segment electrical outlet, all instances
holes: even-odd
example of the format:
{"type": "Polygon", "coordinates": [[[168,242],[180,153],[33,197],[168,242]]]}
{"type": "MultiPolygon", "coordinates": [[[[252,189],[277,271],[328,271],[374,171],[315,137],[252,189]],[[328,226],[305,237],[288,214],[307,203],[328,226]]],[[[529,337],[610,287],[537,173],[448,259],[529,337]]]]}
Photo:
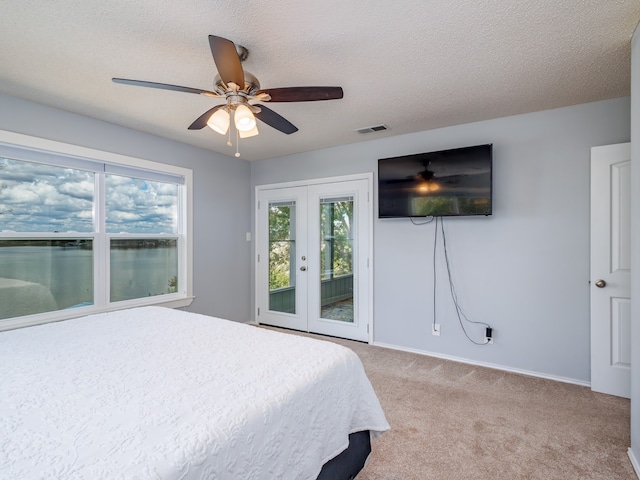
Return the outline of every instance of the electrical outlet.
{"type": "Polygon", "coordinates": [[[432,324],[432,335],[435,336],[440,336],[440,324],[432,324]]]}
{"type": "Polygon", "coordinates": [[[494,343],[493,338],[493,330],[492,328],[487,326],[485,330],[485,340],[486,344],[492,344],[494,343]]]}

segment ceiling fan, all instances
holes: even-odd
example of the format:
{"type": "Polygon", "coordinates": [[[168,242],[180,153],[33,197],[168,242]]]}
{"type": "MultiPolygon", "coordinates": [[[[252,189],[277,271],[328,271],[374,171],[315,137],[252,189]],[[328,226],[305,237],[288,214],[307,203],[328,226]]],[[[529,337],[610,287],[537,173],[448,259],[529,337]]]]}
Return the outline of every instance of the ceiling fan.
{"type": "Polygon", "coordinates": [[[394,183],[407,183],[411,184],[411,188],[423,193],[428,193],[437,191],[441,189],[441,183],[437,177],[436,173],[430,169],[431,163],[430,161],[426,161],[421,163],[424,169],[419,171],[414,174],[401,179],[388,180],[387,183],[391,184],[394,183]]]}
{"type": "MultiPolygon", "coordinates": [[[[225,38],[209,35],[209,44],[218,73],[214,80],[214,87],[213,91],[168,84],[119,78],[111,79],[115,83],[183,92],[203,95],[208,97],[225,99],[226,103],[217,105],[208,110],[195,120],[187,129],[198,130],[208,126],[222,135],[227,133],[230,123],[231,114],[233,113],[235,127],[240,138],[247,138],[258,134],[256,119],[286,134],[291,134],[298,131],[297,127],[280,115],[264,105],[256,105],[249,102],[300,102],[339,99],[343,98],[343,91],[341,87],[333,86],[310,86],[261,89],[257,78],[242,68],[242,62],[248,57],[248,50],[225,38]]],[[[232,145],[229,139],[228,145],[232,145]]]]}

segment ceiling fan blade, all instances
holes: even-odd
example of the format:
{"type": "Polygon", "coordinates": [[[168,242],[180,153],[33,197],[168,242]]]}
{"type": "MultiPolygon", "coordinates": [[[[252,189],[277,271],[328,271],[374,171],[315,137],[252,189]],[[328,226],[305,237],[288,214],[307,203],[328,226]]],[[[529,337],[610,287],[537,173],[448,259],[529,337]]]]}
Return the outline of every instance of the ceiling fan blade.
{"type": "Polygon", "coordinates": [[[201,94],[212,97],[223,97],[215,92],[188,87],[152,82],[118,78],[111,78],[114,83],[146,87],[168,90],[183,92],[188,93],[201,94]]]}
{"type": "Polygon", "coordinates": [[[245,85],[243,68],[234,43],[224,38],[211,35],[209,35],[209,41],[211,50],[215,64],[221,79],[227,85],[232,82],[239,86],[240,89],[243,89],[245,85]]]}
{"type": "Polygon", "coordinates": [[[207,122],[211,116],[216,111],[221,108],[226,107],[226,104],[222,104],[214,107],[210,109],[203,114],[194,121],[188,128],[190,130],[198,130],[204,128],[207,124],[207,122]]]}
{"type": "Polygon", "coordinates": [[[271,96],[271,102],[292,102],[313,101],[339,99],[343,98],[343,91],[341,87],[329,86],[308,86],[304,87],[288,87],[260,90],[257,94],[265,93],[271,96]]]}
{"type": "Polygon", "coordinates": [[[267,124],[272,127],[286,134],[291,134],[296,132],[299,129],[296,127],[282,116],[262,104],[258,106],[262,109],[260,112],[255,114],[256,118],[267,124]]]}

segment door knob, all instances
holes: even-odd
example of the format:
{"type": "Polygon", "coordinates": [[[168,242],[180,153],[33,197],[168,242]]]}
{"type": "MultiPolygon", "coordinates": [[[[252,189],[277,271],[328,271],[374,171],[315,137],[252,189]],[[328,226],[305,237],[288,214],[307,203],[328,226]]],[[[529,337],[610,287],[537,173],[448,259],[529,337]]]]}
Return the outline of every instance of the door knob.
{"type": "Polygon", "coordinates": [[[595,286],[599,288],[604,288],[606,285],[606,281],[602,279],[599,279],[595,281],[595,286]]]}
{"type": "Polygon", "coordinates": [[[306,271],[306,266],[301,266],[300,269],[302,271],[306,271]]]}

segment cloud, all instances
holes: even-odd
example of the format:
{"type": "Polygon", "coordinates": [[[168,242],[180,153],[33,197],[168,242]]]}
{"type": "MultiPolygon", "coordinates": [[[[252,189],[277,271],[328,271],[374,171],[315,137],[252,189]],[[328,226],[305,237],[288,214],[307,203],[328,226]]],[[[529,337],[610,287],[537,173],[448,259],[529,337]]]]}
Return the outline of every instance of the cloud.
{"type": "MultiPolygon", "coordinates": [[[[85,171],[0,158],[0,229],[19,232],[81,232],[88,233],[93,231],[93,203],[95,186],[94,173],[85,171]]],[[[108,174],[105,181],[107,231],[111,233],[125,232],[129,233],[168,234],[177,233],[178,186],[174,185],[108,174]]]]}
{"type": "Polygon", "coordinates": [[[177,233],[177,201],[178,189],[176,185],[168,184],[112,175],[106,175],[107,232],[148,233],[161,233],[168,234],[177,233]]]}

